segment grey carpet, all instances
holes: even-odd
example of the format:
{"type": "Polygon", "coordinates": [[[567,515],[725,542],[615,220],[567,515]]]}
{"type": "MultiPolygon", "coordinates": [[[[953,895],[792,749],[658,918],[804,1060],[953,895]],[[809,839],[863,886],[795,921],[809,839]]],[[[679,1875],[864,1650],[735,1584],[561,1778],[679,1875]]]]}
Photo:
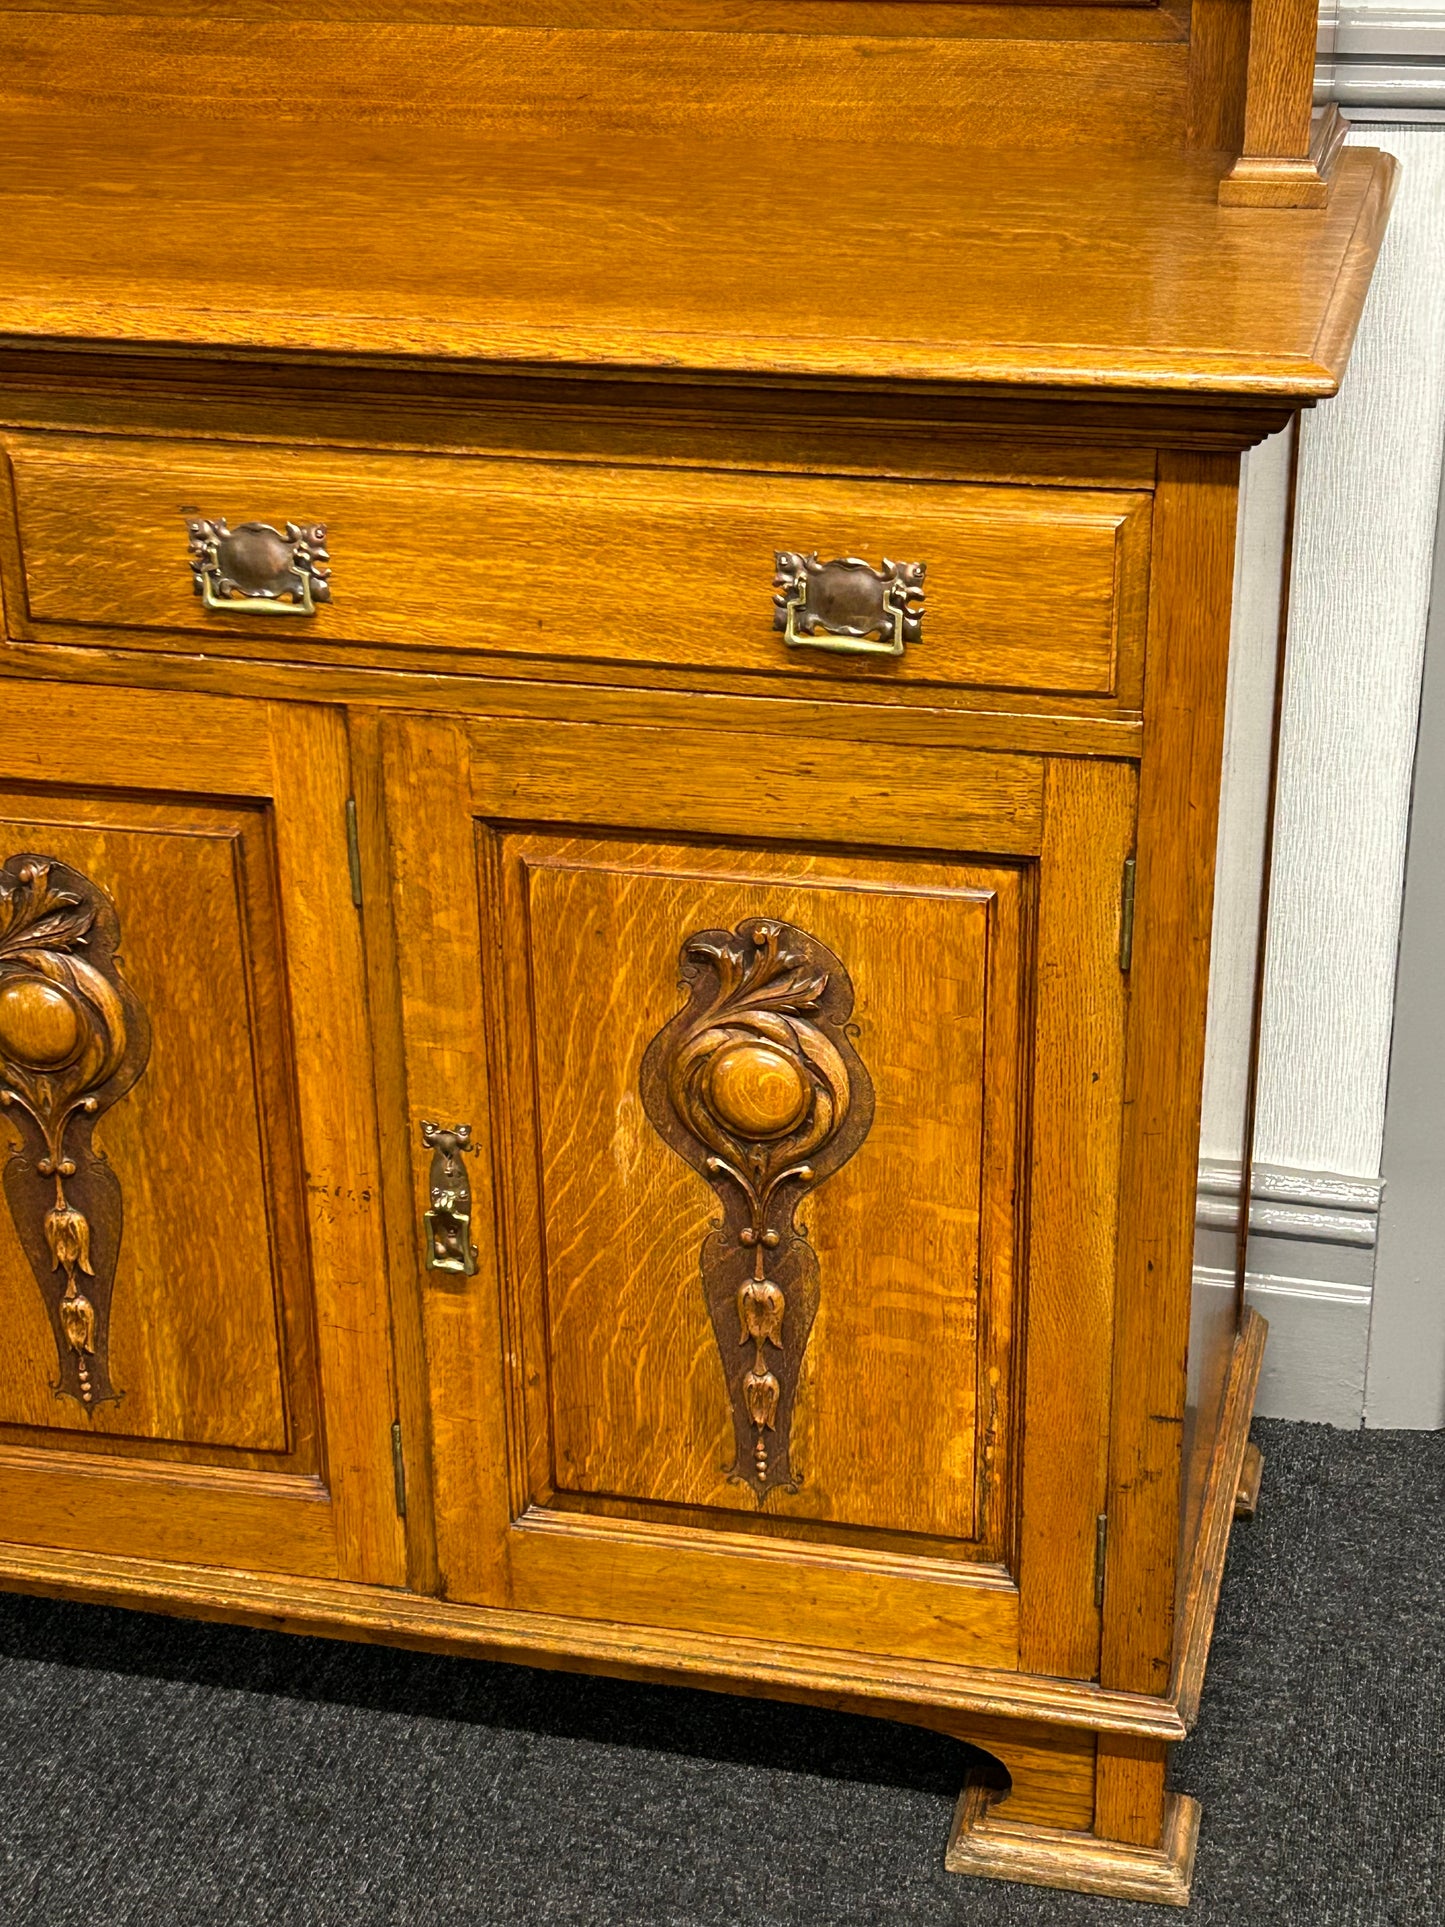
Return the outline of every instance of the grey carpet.
{"type": "Polygon", "coordinates": [[[1445,1910],[1445,1434],[1346,1434],[1273,1422],[1256,1428],[1268,1460],[1260,1517],[1236,1532],[1201,1722],[1176,1758],[1175,1783],[1205,1805],[1194,1898],[1188,1913],[948,1877],[940,1862],[964,1753],[942,1737],[842,1715],[15,1598],[0,1599],[0,1913],[8,1927],[509,1927],[513,1923],[616,1927],[854,1927],[1092,1927],[1190,1920],[1216,1927],[1438,1927],[1445,1910]]]}

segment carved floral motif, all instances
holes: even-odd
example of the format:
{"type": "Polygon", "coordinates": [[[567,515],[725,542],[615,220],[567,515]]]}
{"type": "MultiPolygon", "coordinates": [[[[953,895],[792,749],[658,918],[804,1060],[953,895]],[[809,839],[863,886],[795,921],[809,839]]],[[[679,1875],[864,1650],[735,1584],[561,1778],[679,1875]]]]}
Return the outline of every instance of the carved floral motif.
{"type": "Polygon", "coordinates": [[[795,1489],[799,1481],[790,1463],[790,1429],[798,1375],[819,1300],[818,1264],[794,1215],[803,1196],[839,1168],[861,1145],[872,1122],[873,1086],[846,1030],[853,1003],[853,988],[839,958],[798,927],[762,918],[744,921],[735,932],[709,930],[692,935],[683,946],[680,965],[690,1001],[653,1039],[642,1064],[641,1085],[647,1116],[666,1142],[707,1178],[724,1206],[724,1217],[704,1243],[700,1258],[704,1289],[733,1407],[737,1458],[729,1476],[750,1485],[760,1500],[773,1488],[795,1489]]]}
{"type": "Polygon", "coordinates": [[[0,865],[0,1105],[22,1134],[3,1172],[7,1202],[49,1311],[59,1353],[58,1393],[76,1397],[87,1410],[119,1395],[110,1384],[107,1351],[110,1303],[121,1234],[122,1208],[118,1179],[90,1142],[97,1117],[134,1085],[147,1061],[150,1038],[144,1011],[116,968],[119,921],[109,897],[84,876],[53,858],[16,854],[0,865]]]}

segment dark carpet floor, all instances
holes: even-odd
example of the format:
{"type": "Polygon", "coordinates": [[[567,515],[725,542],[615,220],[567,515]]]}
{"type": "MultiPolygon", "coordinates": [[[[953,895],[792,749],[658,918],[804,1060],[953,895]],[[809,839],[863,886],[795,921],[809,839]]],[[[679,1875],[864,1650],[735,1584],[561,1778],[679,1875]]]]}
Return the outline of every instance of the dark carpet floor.
{"type": "Polygon", "coordinates": [[[1205,1806],[1193,1901],[1187,1913],[946,1876],[941,1859],[964,1753],[940,1736],[839,1715],[16,1598],[0,1598],[0,1921],[11,1927],[506,1927],[518,1923],[675,1927],[1043,1927],[1192,1920],[1213,1927],[1441,1927],[1445,1909],[1445,1434],[1367,1434],[1271,1423],[1256,1428],[1268,1461],[1259,1517],[1236,1532],[1201,1722],[1176,1758],[1175,1782],[1205,1806]]]}

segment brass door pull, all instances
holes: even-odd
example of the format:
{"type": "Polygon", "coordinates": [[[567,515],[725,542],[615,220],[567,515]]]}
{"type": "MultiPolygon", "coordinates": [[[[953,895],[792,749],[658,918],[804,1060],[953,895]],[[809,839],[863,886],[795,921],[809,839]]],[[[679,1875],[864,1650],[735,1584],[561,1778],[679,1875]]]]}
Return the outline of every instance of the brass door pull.
{"type": "Polygon", "coordinates": [[[187,523],[194,588],[207,609],[229,614],[313,616],[316,604],[330,599],[330,574],[325,525],[286,523],[284,533],[265,523],[247,522],[231,531],[225,519],[187,523]]]}
{"type": "Polygon", "coordinates": [[[470,1236],[471,1192],[461,1156],[477,1149],[470,1143],[471,1126],[463,1123],[449,1130],[423,1120],[421,1127],[423,1144],[433,1152],[429,1177],[430,1208],[423,1214],[426,1231],[426,1266],[437,1271],[473,1277],[478,1269],[478,1251],[470,1236]]]}
{"type": "Polygon", "coordinates": [[[817,553],[775,552],[774,627],[791,647],[808,647],[839,653],[902,656],[906,644],[920,641],[923,612],[925,563],[896,563],[885,558],[879,571],[854,556],[821,563],[817,553]]]}

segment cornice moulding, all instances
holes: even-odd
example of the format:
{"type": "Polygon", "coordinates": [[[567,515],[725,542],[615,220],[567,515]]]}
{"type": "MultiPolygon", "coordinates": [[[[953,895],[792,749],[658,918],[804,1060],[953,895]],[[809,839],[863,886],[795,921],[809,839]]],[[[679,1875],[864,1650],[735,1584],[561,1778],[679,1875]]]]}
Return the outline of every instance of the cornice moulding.
{"type": "Polygon", "coordinates": [[[1316,101],[1334,101],[1357,117],[1429,121],[1445,117],[1445,5],[1418,6],[1356,4],[1322,9],[1317,42],[1316,101]]]}

